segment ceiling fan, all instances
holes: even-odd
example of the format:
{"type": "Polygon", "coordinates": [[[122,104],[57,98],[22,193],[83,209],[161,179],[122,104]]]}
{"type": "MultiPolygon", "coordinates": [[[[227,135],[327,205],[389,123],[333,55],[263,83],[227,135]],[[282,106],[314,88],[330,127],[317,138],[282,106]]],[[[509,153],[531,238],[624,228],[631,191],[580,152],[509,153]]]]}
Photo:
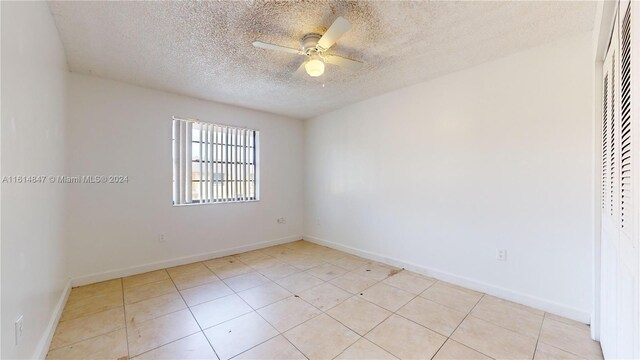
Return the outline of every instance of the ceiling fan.
{"type": "Polygon", "coordinates": [[[309,76],[314,77],[320,76],[324,73],[325,63],[339,66],[354,70],[359,70],[364,63],[328,53],[325,52],[334,45],[338,39],[346,33],[351,27],[350,22],[342,17],[338,17],[323,35],[315,33],[311,33],[304,35],[300,41],[301,47],[300,49],[291,48],[259,41],[253,41],[253,46],[259,48],[281,51],[308,57],[300,66],[295,74],[298,75],[304,70],[309,76]]]}

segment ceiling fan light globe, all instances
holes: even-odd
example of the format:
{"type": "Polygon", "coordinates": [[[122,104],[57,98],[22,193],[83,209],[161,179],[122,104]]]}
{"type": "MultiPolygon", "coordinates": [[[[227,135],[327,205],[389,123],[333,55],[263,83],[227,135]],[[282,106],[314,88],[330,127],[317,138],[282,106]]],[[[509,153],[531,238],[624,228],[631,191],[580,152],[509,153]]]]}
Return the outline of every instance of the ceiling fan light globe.
{"type": "Polygon", "coordinates": [[[305,65],[305,69],[308,75],[312,77],[316,77],[320,76],[324,73],[324,69],[325,65],[324,64],[321,60],[316,58],[312,58],[312,59],[306,62],[305,65]]]}

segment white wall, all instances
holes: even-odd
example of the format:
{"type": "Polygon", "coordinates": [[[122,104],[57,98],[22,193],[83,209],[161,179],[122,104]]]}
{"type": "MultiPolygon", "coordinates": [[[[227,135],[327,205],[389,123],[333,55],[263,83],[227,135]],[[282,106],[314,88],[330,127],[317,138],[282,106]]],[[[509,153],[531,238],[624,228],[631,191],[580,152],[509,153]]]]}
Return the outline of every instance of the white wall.
{"type": "Polygon", "coordinates": [[[406,264],[429,274],[587,322],[592,304],[591,287],[594,191],[593,80],[592,36],[585,34],[529,50],[466,70],[367,100],[309,120],[306,124],[306,201],[305,238],[366,252],[406,264]],[[496,249],[508,249],[507,262],[496,262],[496,249]]]}
{"type": "MultiPolygon", "coordinates": [[[[64,173],[66,81],[67,71],[66,59],[51,15],[46,2],[1,2],[1,88],[1,168],[2,176],[59,175],[64,173]]],[[[1,186],[1,294],[1,358],[32,358],[40,355],[41,350],[46,350],[50,326],[54,325],[52,315],[66,288],[65,242],[63,236],[64,214],[64,186],[52,184],[3,184],[1,186]],[[14,342],[14,322],[20,314],[24,315],[24,334],[17,347],[14,342]]]]}
{"type": "Polygon", "coordinates": [[[170,260],[253,245],[264,241],[293,240],[301,238],[303,225],[303,146],[304,124],[299,120],[181,96],[87,76],[70,74],[68,141],[69,175],[127,175],[130,181],[126,184],[68,184],[68,232],[72,276],[83,278],[79,284],[162,266],[170,260]],[[173,115],[206,121],[247,127],[260,130],[260,157],[261,197],[259,202],[172,207],[171,119],[173,115]],[[286,217],[286,224],[277,224],[277,217],[286,217]],[[165,233],[165,243],[158,242],[160,233],[165,233]]]}

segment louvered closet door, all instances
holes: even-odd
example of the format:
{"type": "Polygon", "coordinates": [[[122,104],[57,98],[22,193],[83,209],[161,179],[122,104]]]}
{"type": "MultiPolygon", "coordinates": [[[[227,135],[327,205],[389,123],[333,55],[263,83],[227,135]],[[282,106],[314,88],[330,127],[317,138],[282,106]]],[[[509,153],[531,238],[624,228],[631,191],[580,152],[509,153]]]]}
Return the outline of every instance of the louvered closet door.
{"type": "Polygon", "coordinates": [[[616,241],[618,237],[615,216],[614,198],[613,193],[615,185],[615,140],[614,131],[617,119],[615,102],[617,73],[615,61],[618,55],[617,40],[617,22],[613,29],[612,40],[603,64],[602,95],[602,112],[601,143],[602,147],[601,200],[602,227],[601,240],[601,337],[601,343],[605,352],[614,352],[617,347],[617,323],[616,286],[618,261],[616,241]]]}
{"type": "Polygon", "coordinates": [[[618,174],[619,178],[619,244],[620,258],[618,273],[618,318],[617,357],[640,359],[640,251],[637,231],[640,220],[640,214],[637,210],[639,181],[637,174],[640,155],[640,142],[637,135],[640,121],[640,114],[637,110],[640,91],[638,73],[640,48],[633,44],[640,44],[638,31],[633,28],[633,20],[638,18],[640,2],[625,2],[621,4],[619,15],[620,81],[620,97],[619,101],[620,117],[619,141],[620,157],[618,174]]]}
{"type": "Polygon", "coordinates": [[[620,4],[618,15],[614,28],[610,47],[606,56],[603,71],[602,161],[602,187],[601,292],[601,342],[605,357],[621,359],[640,359],[640,252],[638,244],[638,231],[640,219],[637,209],[639,185],[637,171],[640,149],[637,135],[639,119],[637,108],[640,87],[633,75],[638,73],[639,51],[631,45],[638,43],[638,32],[632,27],[633,19],[637,18],[639,4],[626,1],[620,4]]]}

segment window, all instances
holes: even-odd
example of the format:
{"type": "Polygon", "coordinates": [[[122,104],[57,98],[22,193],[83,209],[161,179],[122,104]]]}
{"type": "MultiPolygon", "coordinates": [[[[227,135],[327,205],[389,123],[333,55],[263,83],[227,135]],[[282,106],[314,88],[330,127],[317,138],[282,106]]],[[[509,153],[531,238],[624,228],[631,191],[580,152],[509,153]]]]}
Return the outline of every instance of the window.
{"type": "Polygon", "coordinates": [[[174,118],[172,134],[173,144],[173,205],[254,201],[258,199],[257,163],[258,159],[258,131],[254,130],[174,118]]]}

